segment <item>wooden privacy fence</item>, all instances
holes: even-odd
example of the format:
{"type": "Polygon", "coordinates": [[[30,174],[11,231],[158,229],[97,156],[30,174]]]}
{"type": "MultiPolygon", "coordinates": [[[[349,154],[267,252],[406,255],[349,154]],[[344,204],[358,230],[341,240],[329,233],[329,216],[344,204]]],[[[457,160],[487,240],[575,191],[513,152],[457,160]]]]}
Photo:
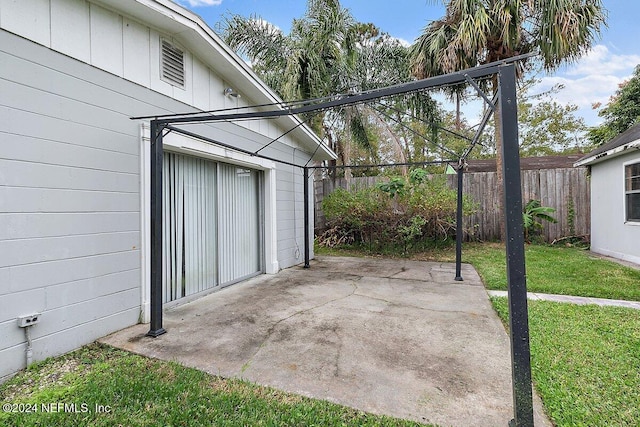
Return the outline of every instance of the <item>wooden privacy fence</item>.
{"type": "MultiPolygon", "coordinates": [[[[590,232],[590,187],[586,168],[561,168],[557,169],[525,170],[521,172],[523,205],[532,199],[540,200],[542,205],[551,207],[556,210],[554,217],[558,220],[558,224],[544,222],[544,228],[541,233],[544,240],[550,242],[568,236],[588,236],[590,232]]],[[[475,227],[474,237],[481,240],[496,240],[500,239],[499,217],[502,213],[498,211],[497,173],[493,172],[464,173],[463,193],[477,203],[478,207],[476,214],[464,217],[465,228],[475,227]]],[[[315,224],[316,230],[324,229],[326,222],[322,209],[322,199],[336,188],[343,188],[353,190],[370,187],[387,178],[384,177],[359,177],[348,180],[339,178],[334,181],[330,179],[315,180],[315,224]]],[[[447,175],[447,183],[453,189],[457,188],[457,175],[447,175]]]]}

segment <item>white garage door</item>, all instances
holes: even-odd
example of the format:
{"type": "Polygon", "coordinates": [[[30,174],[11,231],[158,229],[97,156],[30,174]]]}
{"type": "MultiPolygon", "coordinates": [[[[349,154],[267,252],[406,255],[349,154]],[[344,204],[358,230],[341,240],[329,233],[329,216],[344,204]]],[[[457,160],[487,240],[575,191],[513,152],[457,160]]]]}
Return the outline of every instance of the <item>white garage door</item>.
{"type": "Polygon", "coordinates": [[[172,153],[165,153],[163,175],[163,268],[164,302],[169,302],[231,284],[258,274],[262,271],[262,213],[260,189],[261,173],[255,170],[172,153]]]}

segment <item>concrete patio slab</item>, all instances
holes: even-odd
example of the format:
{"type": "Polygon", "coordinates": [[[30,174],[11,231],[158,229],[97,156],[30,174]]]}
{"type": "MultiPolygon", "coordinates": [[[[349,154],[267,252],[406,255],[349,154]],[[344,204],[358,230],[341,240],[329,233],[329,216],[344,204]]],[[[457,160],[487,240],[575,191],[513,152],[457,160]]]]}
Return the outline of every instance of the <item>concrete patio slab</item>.
{"type": "MultiPolygon", "coordinates": [[[[337,257],[318,257],[307,270],[297,267],[270,276],[263,275],[186,304],[165,311],[164,324],[169,333],[154,339],[145,337],[149,325],[138,325],[105,337],[101,342],[155,358],[171,360],[224,377],[239,377],[258,383],[316,398],[325,399],[362,410],[446,426],[505,426],[512,417],[511,371],[508,336],[488,301],[487,294],[475,270],[469,264],[462,267],[463,282],[454,281],[455,265],[402,260],[337,257]]],[[[542,413],[536,399],[536,425],[551,425],[542,413]]]]}

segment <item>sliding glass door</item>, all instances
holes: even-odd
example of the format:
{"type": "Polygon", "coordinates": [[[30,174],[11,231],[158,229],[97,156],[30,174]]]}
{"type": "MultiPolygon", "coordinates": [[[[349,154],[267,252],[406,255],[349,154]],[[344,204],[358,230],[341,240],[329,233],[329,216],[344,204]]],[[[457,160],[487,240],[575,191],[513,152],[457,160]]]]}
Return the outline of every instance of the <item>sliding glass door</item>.
{"type": "Polygon", "coordinates": [[[164,157],[163,182],[163,267],[164,301],[168,302],[214,289],[232,283],[262,272],[261,238],[262,234],[260,188],[261,175],[258,171],[189,156],[165,152],[164,157]]]}

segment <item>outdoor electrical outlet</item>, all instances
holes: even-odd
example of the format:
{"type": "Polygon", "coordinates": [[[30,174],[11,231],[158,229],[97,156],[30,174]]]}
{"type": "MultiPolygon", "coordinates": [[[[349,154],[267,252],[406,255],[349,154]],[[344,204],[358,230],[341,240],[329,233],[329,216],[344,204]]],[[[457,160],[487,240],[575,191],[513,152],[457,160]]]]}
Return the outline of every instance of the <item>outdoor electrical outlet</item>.
{"type": "Polygon", "coordinates": [[[41,314],[39,313],[34,313],[34,314],[22,316],[18,317],[18,323],[19,327],[23,328],[31,326],[39,322],[41,314]]]}

